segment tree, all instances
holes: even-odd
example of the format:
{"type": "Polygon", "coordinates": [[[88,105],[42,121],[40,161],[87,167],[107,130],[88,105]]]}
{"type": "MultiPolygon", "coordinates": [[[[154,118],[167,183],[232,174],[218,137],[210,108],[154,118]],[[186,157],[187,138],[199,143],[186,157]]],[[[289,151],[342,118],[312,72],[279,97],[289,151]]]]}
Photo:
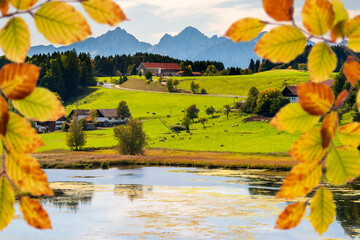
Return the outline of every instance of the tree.
{"type": "Polygon", "coordinates": [[[168,79],[166,83],[167,90],[170,92],[174,92],[174,88],[172,79],[168,79]]]}
{"type": "Polygon", "coordinates": [[[248,96],[245,102],[241,108],[242,111],[249,114],[254,113],[256,106],[258,97],[260,92],[259,91],[256,87],[251,87],[248,93],[248,96]]]}
{"type": "Polygon", "coordinates": [[[179,81],[176,79],[174,80],[173,81],[173,85],[174,91],[177,91],[177,86],[179,85],[179,81]]]}
{"type": "Polygon", "coordinates": [[[214,107],[212,106],[210,106],[206,108],[206,114],[208,115],[212,115],[212,118],[214,118],[214,114],[216,111],[214,107]]]}
{"type": "Polygon", "coordinates": [[[121,154],[128,155],[134,155],[143,154],[144,150],[144,148],[146,145],[146,135],[143,130],[142,123],[133,119],[130,119],[127,124],[126,126],[119,126],[114,128],[114,135],[116,139],[118,142],[117,149],[121,154]]]}
{"type": "Polygon", "coordinates": [[[208,76],[213,76],[217,75],[218,71],[218,69],[213,65],[208,65],[206,69],[205,74],[208,76]]]}
{"type": "Polygon", "coordinates": [[[97,118],[99,117],[98,112],[96,109],[91,109],[89,112],[89,120],[93,123],[95,123],[96,119],[97,118]]]}
{"type": "Polygon", "coordinates": [[[191,119],[186,116],[185,116],[182,121],[181,124],[183,126],[188,130],[189,130],[189,127],[191,123],[191,119]]]}
{"type": "Polygon", "coordinates": [[[252,71],[253,72],[255,72],[255,63],[253,59],[251,59],[250,62],[248,69],[252,71]]]}
{"type": "Polygon", "coordinates": [[[256,106],[255,111],[256,114],[264,116],[270,117],[274,116],[277,111],[275,113],[275,109],[279,109],[283,106],[289,102],[287,98],[285,100],[284,98],[279,90],[275,89],[264,89],[259,95],[256,106]]]}
{"type": "Polygon", "coordinates": [[[191,88],[192,93],[194,94],[198,93],[198,92],[200,88],[200,83],[198,82],[195,83],[193,80],[191,83],[190,89],[191,88]]]}
{"type": "Polygon", "coordinates": [[[200,121],[198,122],[202,124],[205,129],[205,124],[208,120],[206,118],[202,117],[201,118],[200,117],[198,121],[200,121]]]}
{"type": "Polygon", "coordinates": [[[126,101],[122,101],[118,104],[117,111],[117,116],[122,119],[125,120],[126,118],[130,118],[131,116],[131,114],[128,106],[126,101]]]}
{"type": "Polygon", "coordinates": [[[77,117],[74,117],[71,122],[70,125],[70,127],[67,134],[66,141],[67,146],[71,148],[72,150],[74,147],[77,152],[81,147],[85,146],[86,142],[86,134],[83,130],[83,126],[80,122],[77,117]]]}
{"type": "Polygon", "coordinates": [[[344,64],[343,66],[340,70],[338,74],[336,75],[335,80],[333,86],[333,88],[335,96],[338,96],[346,87],[350,87],[346,84],[347,82],[346,77],[344,73],[344,64]]]}
{"type": "Polygon", "coordinates": [[[194,122],[194,119],[197,118],[198,118],[198,114],[200,110],[196,107],[196,104],[194,104],[190,106],[186,109],[186,116],[194,122]]]}
{"type": "Polygon", "coordinates": [[[147,80],[151,80],[153,75],[151,71],[149,70],[148,69],[145,73],[145,77],[147,80]]]}
{"type": "Polygon", "coordinates": [[[227,117],[227,120],[229,118],[229,114],[231,110],[231,109],[230,105],[224,105],[224,112],[227,117]]]}
{"type": "Polygon", "coordinates": [[[142,75],[142,71],[139,71],[138,74],[138,75],[141,79],[142,75]]]}

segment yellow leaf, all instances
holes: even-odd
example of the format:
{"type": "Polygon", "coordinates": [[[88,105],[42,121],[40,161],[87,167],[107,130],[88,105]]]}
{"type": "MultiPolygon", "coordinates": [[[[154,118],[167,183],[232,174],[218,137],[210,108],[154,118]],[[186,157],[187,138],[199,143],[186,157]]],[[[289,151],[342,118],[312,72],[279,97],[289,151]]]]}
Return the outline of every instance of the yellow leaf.
{"type": "Polygon", "coordinates": [[[21,191],[27,193],[31,193],[35,196],[45,195],[52,196],[54,195],[52,190],[50,189],[45,172],[41,169],[39,164],[36,159],[35,159],[28,154],[19,154],[15,152],[11,151],[7,156],[6,161],[7,172],[10,178],[20,187],[21,191]]]}
{"type": "Polygon", "coordinates": [[[5,99],[0,95],[0,134],[4,136],[6,136],[5,135],[7,131],[7,126],[9,119],[8,105],[5,99]]]}
{"type": "Polygon", "coordinates": [[[338,116],[336,112],[330,112],[324,119],[322,124],[321,131],[322,141],[322,145],[324,149],[327,149],[335,136],[338,125],[338,120],[339,122],[338,116]]]}
{"type": "Polygon", "coordinates": [[[335,103],[335,106],[338,107],[345,101],[349,94],[350,93],[346,90],[343,90],[338,96],[335,103]]]}
{"type": "Polygon", "coordinates": [[[348,42],[348,48],[350,48],[352,50],[356,52],[360,52],[360,38],[351,38],[353,39],[349,39],[348,42]]]}
{"type": "Polygon", "coordinates": [[[305,111],[303,109],[300,105],[299,103],[290,103],[281,109],[276,115],[271,122],[271,126],[272,125],[276,127],[280,130],[285,130],[291,133],[298,131],[306,131],[312,128],[314,124],[315,124],[319,121],[320,117],[310,115],[305,111]]]}
{"type": "Polygon", "coordinates": [[[326,172],[328,180],[335,185],[343,184],[352,179],[356,177],[360,174],[360,156],[359,152],[357,148],[343,147],[332,147],[328,155],[326,160],[326,164],[327,172],[326,172]]]}
{"type": "Polygon", "coordinates": [[[344,69],[344,73],[348,81],[353,85],[360,79],[360,63],[355,60],[354,60],[352,56],[349,56],[345,64],[344,69]]]}
{"type": "Polygon", "coordinates": [[[332,4],[327,0],[306,0],[302,10],[302,15],[303,23],[305,27],[310,33],[314,35],[319,36],[326,34],[330,30],[333,25],[335,19],[335,15],[332,4]]]}
{"type": "Polygon", "coordinates": [[[291,21],[293,18],[293,14],[294,10],[293,6],[294,4],[294,0],[263,0],[263,7],[266,13],[275,20],[278,21],[291,21]]]}
{"type": "Polygon", "coordinates": [[[12,220],[15,213],[14,205],[15,201],[15,195],[13,190],[9,182],[3,177],[1,177],[0,180],[0,210],[1,208],[0,215],[0,230],[4,230],[6,227],[12,220]]]}
{"type": "Polygon", "coordinates": [[[285,198],[292,199],[296,197],[304,197],[314,189],[319,183],[321,178],[322,170],[322,165],[318,163],[314,164],[305,163],[301,163],[294,167],[289,174],[285,179],[279,191],[276,196],[278,198],[285,198]]]}
{"type": "Polygon", "coordinates": [[[0,75],[0,89],[5,93],[6,97],[10,99],[17,100],[23,99],[31,94],[35,88],[40,72],[40,68],[34,65],[23,63],[18,64],[8,64],[1,68],[0,75]]]}
{"type": "Polygon", "coordinates": [[[228,30],[227,31],[225,35],[231,39],[235,42],[244,41],[249,41],[253,39],[258,36],[259,33],[263,30],[266,25],[265,23],[258,19],[254,18],[244,18],[232,24],[228,30]]]}
{"type": "Polygon", "coordinates": [[[35,199],[33,199],[29,197],[21,197],[20,202],[20,209],[24,217],[24,220],[31,226],[40,229],[52,229],[51,222],[49,217],[47,213],[43,208],[41,204],[35,199]]]}
{"type": "Polygon", "coordinates": [[[27,120],[21,117],[17,114],[10,112],[10,116],[9,121],[7,127],[7,132],[5,138],[3,138],[5,146],[10,150],[13,150],[20,153],[31,153],[37,150],[39,147],[44,145],[41,138],[27,120]]]}
{"type": "Polygon", "coordinates": [[[30,47],[30,33],[28,27],[26,23],[23,19],[19,17],[14,18],[10,19],[6,26],[1,30],[0,35],[0,45],[8,59],[14,62],[24,62],[28,51],[30,47]]]}
{"type": "Polygon", "coordinates": [[[333,71],[336,67],[337,63],[337,59],[336,55],[333,51],[327,44],[320,42],[315,45],[312,49],[308,57],[308,67],[310,75],[312,82],[322,82],[328,79],[328,78],[333,71]]]}
{"type": "Polygon", "coordinates": [[[91,30],[89,25],[83,15],[68,4],[63,2],[47,2],[41,7],[37,10],[34,16],[35,23],[38,30],[40,32],[44,35],[47,40],[54,44],[61,44],[68,45],[75,42],[81,41],[87,38],[91,34],[91,30]]]}
{"type": "Polygon", "coordinates": [[[18,110],[25,116],[28,118],[40,121],[56,121],[60,117],[66,114],[66,112],[64,108],[58,99],[55,94],[44,88],[36,88],[28,97],[22,100],[17,101],[13,101],[14,107],[18,110]]]}
{"type": "Polygon", "coordinates": [[[347,124],[341,127],[339,131],[339,139],[342,144],[346,146],[357,147],[360,145],[360,123],[356,122],[352,122],[354,123],[347,124]]]}
{"type": "Polygon", "coordinates": [[[16,8],[20,10],[29,10],[32,6],[38,2],[38,0],[10,0],[11,5],[16,8]]]}
{"type": "Polygon", "coordinates": [[[311,202],[310,208],[311,208],[310,216],[310,220],[314,228],[320,235],[325,232],[327,231],[329,225],[334,221],[335,211],[336,206],[334,204],[332,195],[330,191],[324,187],[322,187],[317,190],[311,202]]]}
{"type": "Polygon", "coordinates": [[[304,202],[297,202],[299,203],[295,203],[288,205],[285,209],[279,216],[277,220],[275,228],[277,229],[281,229],[285,230],[286,229],[290,229],[296,227],[301,221],[304,215],[305,215],[306,205],[304,202]]]}
{"type": "Polygon", "coordinates": [[[293,158],[301,162],[308,163],[318,163],[325,155],[327,151],[327,150],[322,147],[322,139],[321,134],[320,127],[315,127],[301,136],[292,146],[290,154],[294,157],[293,158]]]}
{"type": "Polygon", "coordinates": [[[358,15],[352,19],[348,20],[345,26],[344,32],[347,37],[351,39],[356,38],[360,38],[360,15],[358,15]]]}
{"type": "Polygon", "coordinates": [[[357,103],[358,111],[360,111],[360,89],[359,92],[357,94],[357,100],[356,98],[357,103]]]}
{"type": "Polygon", "coordinates": [[[328,112],[332,106],[335,100],[335,97],[330,87],[324,84],[309,82],[307,83],[301,84],[298,86],[298,90],[299,100],[300,104],[305,111],[312,115],[321,116],[328,112]]]}
{"type": "Polygon", "coordinates": [[[333,9],[335,14],[335,18],[332,29],[330,34],[333,42],[335,42],[339,36],[340,37],[343,38],[344,36],[344,30],[346,23],[349,18],[349,14],[347,10],[345,8],[343,4],[340,0],[330,0],[330,2],[333,6],[333,9]]]}
{"type": "Polygon", "coordinates": [[[294,59],[303,52],[307,42],[306,36],[297,28],[289,25],[284,26],[280,26],[273,29],[269,32],[264,35],[259,41],[255,47],[255,51],[260,57],[265,58],[275,63],[279,63],[283,62],[285,63],[289,62],[294,59]]]}
{"type": "Polygon", "coordinates": [[[94,19],[97,23],[104,24],[109,24],[110,26],[114,26],[123,21],[127,18],[118,4],[111,0],[104,0],[100,1],[96,0],[88,0],[81,3],[85,10],[89,15],[92,19],[94,19]]]}

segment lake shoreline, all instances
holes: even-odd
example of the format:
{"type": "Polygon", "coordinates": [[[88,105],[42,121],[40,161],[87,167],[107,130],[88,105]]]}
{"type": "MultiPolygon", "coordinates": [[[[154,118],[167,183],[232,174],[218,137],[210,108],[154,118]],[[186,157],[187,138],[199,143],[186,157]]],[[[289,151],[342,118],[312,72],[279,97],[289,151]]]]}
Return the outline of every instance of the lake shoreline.
{"type": "Polygon", "coordinates": [[[226,152],[202,152],[164,149],[147,149],[142,157],[140,154],[139,156],[119,155],[116,151],[107,149],[108,150],[80,151],[75,151],[57,150],[46,152],[37,153],[32,155],[39,161],[42,168],[49,169],[90,169],[101,168],[106,169],[111,167],[131,165],[146,166],[166,166],[189,167],[212,168],[239,169],[244,168],[255,169],[288,170],[295,166],[298,162],[289,156],[278,154],[249,154],[226,152]]]}

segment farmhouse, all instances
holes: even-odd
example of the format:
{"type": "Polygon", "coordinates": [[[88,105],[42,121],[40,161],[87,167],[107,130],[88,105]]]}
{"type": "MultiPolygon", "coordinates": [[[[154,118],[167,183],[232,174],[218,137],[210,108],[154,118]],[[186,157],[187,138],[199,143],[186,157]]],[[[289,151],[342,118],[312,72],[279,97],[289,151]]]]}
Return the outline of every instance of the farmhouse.
{"type": "MultiPolygon", "coordinates": [[[[289,99],[291,103],[295,103],[299,102],[298,94],[297,90],[297,86],[286,86],[284,90],[282,91],[282,95],[285,97],[289,98],[289,99]]],[[[327,80],[321,83],[328,86],[331,88],[335,80],[331,79],[332,80],[327,80]]]]}
{"type": "Polygon", "coordinates": [[[141,63],[137,69],[138,73],[140,70],[144,75],[146,71],[149,70],[155,75],[160,76],[178,76],[179,74],[180,68],[179,64],[175,63],[141,63]]]}
{"type": "Polygon", "coordinates": [[[41,132],[52,132],[61,129],[63,124],[66,123],[66,119],[65,117],[61,117],[55,121],[40,122],[36,122],[36,125],[37,129],[41,130],[41,132]]]}
{"type": "MultiPolygon", "coordinates": [[[[201,76],[201,73],[199,72],[192,72],[191,76],[201,76]]],[[[180,76],[184,76],[183,73],[184,75],[184,71],[179,71],[178,74],[180,76]]]]}
{"type": "Polygon", "coordinates": [[[90,111],[89,109],[85,110],[81,109],[82,110],[72,110],[69,115],[68,118],[71,119],[76,116],[79,119],[85,118],[89,116],[89,111],[90,111]]]}
{"type": "Polygon", "coordinates": [[[120,124],[125,123],[130,119],[128,118],[122,119],[117,116],[117,110],[115,109],[98,109],[98,116],[95,120],[98,124],[96,125],[103,127],[120,124]]]}

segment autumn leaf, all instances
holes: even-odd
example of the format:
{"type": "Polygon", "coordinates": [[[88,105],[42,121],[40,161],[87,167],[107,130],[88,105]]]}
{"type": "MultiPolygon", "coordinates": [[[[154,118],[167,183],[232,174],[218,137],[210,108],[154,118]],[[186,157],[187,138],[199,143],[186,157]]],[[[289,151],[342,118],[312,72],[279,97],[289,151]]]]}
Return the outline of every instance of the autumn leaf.
{"type": "Polygon", "coordinates": [[[357,15],[357,16],[347,21],[346,25],[345,26],[344,32],[347,37],[351,39],[358,38],[360,38],[360,15],[357,15]]]}
{"type": "Polygon", "coordinates": [[[273,29],[269,32],[263,35],[263,36],[256,45],[254,50],[260,57],[265,58],[269,60],[274,63],[285,63],[289,62],[294,59],[303,52],[307,42],[306,36],[297,28],[289,25],[280,26],[273,29]]]}
{"type": "Polygon", "coordinates": [[[293,14],[294,10],[293,6],[294,4],[294,0],[263,0],[263,7],[266,13],[275,20],[278,21],[291,21],[293,18],[293,14]]]}
{"type": "Polygon", "coordinates": [[[36,88],[28,97],[22,100],[17,101],[13,101],[13,104],[17,110],[18,110],[25,116],[30,119],[41,121],[56,121],[60,117],[66,114],[66,112],[64,108],[58,99],[55,94],[44,88],[36,88]]]}
{"type": "Polygon", "coordinates": [[[54,44],[61,44],[68,45],[75,42],[81,41],[85,39],[91,35],[91,29],[83,15],[79,11],[75,10],[72,6],[66,3],[62,2],[48,2],[38,9],[34,15],[35,24],[39,32],[41,32],[47,40],[54,44]]]}
{"type": "Polygon", "coordinates": [[[320,235],[326,231],[327,231],[329,225],[334,221],[335,211],[336,206],[334,204],[332,195],[330,191],[324,187],[322,187],[317,190],[311,202],[310,208],[311,208],[310,216],[310,220],[314,228],[320,235]]]}
{"type": "Polygon", "coordinates": [[[276,198],[285,198],[292,199],[296,197],[304,197],[309,193],[319,184],[322,172],[322,168],[321,164],[315,163],[317,164],[301,163],[294,167],[289,174],[284,180],[279,192],[277,193],[276,198]]]}
{"type": "Polygon", "coordinates": [[[8,64],[1,68],[0,75],[0,89],[3,91],[7,98],[15,100],[19,100],[23,99],[31,94],[35,88],[40,72],[40,68],[34,65],[23,63],[18,64],[8,64]]]}
{"type": "Polygon", "coordinates": [[[308,67],[310,75],[312,82],[316,82],[317,83],[322,82],[328,79],[330,75],[336,67],[337,63],[337,59],[336,55],[333,51],[327,44],[320,42],[315,45],[312,49],[308,57],[308,67]]]}
{"type": "Polygon", "coordinates": [[[244,18],[232,24],[228,30],[227,31],[225,35],[231,39],[235,42],[244,41],[249,41],[253,39],[258,36],[259,33],[263,30],[266,25],[265,23],[258,19],[254,18],[244,18]]]}
{"type": "Polygon", "coordinates": [[[338,96],[335,103],[335,106],[338,107],[345,101],[349,94],[350,93],[346,90],[343,90],[338,96]]]}
{"type": "Polygon", "coordinates": [[[360,89],[357,94],[356,103],[357,103],[358,111],[360,111],[360,89]]]}
{"type": "Polygon", "coordinates": [[[344,4],[339,0],[330,0],[330,2],[333,6],[333,8],[335,15],[335,19],[331,31],[330,35],[333,42],[335,42],[339,36],[340,37],[343,38],[345,34],[344,33],[344,29],[348,19],[349,19],[349,15],[348,11],[344,8],[344,4]]]}
{"type": "Polygon", "coordinates": [[[354,123],[347,124],[341,127],[339,131],[339,139],[342,144],[346,146],[357,147],[360,145],[360,123],[356,122],[352,122],[354,123]]]}
{"type": "Polygon", "coordinates": [[[348,81],[354,86],[356,82],[360,79],[360,63],[355,60],[354,59],[352,56],[349,56],[345,64],[344,69],[344,73],[348,81]]]}
{"type": "Polygon", "coordinates": [[[15,152],[11,152],[7,155],[6,162],[7,172],[10,178],[20,187],[21,191],[26,193],[30,193],[35,196],[45,195],[52,196],[54,195],[53,191],[50,189],[45,172],[41,169],[39,164],[36,159],[27,154],[19,154],[15,152]]]}
{"type": "Polygon", "coordinates": [[[11,5],[16,8],[20,10],[29,10],[32,6],[38,2],[38,0],[10,0],[11,5]]]}
{"type": "Polygon", "coordinates": [[[352,38],[354,39],[349,39],[348,42],[348,48],[349,48],[354,51],[356,52],[360,52],[360,38],[352,38]]]}
{"type": "Polygon", "coordinates": [[[339,121],[338,116],[336,112],[330,112],[324,119],[322,124],[321,131],[322,141],[322,145],[324,149],[327,149],[335,136],[339,121]]]}
{"type": "Polygon", "coordinates": [[[303,23],[305,27],[310,33],[314,35],[319,36],[326,34],[330,30],[333,25],[335,19],[335,15],[332,4],[327,0],[306,0],[302,10],[302,15],[303,23]]]}
{"type": "Polygon", "coordinates": [[[12,150],[21,153],[31,153],[37,150],[39,147],[44,145],[41,138],[27,120],[21,117],[17,114],[10,112],[10,116],[9,121],[7,127],[7,131],[6,135],[3,139],[4,143],[8,150],[12,150]]]}
{"type": "Polygon", "coordinates": [[[114,26],[123,21],[127,18],[118,4],[111,0],[104,0],[100,1],[96,0],[88,0],[81,3],[85,10],[93,20],[94,20],[98,23],[103,24],[109,24],[110,26],[114,26]]]}
{"type": "Polygon", "coordinates": [[[329,181],[335,185],[343,184],[352,179],[356,177],[360,174],[360,156],[359,152],[357,148],[343,147],[332,147],[327,157],[326,162],[326,166],[327,170],[326,174],[329,181]]]}
{"type": "Polygon", "coordinates": [[[7,15],[7,13],[9,9],[9,0],[0,0],[0,9],[3,16],[7,15]]]}
{"type": "Polygon", "coordinates": [[[4,136],[6,135],[7,130],[7,126],[9,119],[8,105],[5,99],[0,95],[0,134],[4,136]]]}
{"type": "Polygon", "coordinates": [[[310,115],[305,111],[303,109],[299,103],[290,103],[281,109],[276,115],[271,122],[271,125],[276,127],[280,130],[285,130],[291,133],[298,131],[306,131],[310,129],[319,121],[320,117],[310,115]]]}
{"type": "Polygon", "coordinates": [[[0,45],[4,52],[6,57],[10,60],[14,62],[24,62],[28,51],[30,47],[30,33],[28,27],[26,23],[21,17],[16,17],[9,20],[5,27],[1,30],[0,35],[0,45]]]}
{"type": "Polygon", "coordinates": [[[33,199],[29,197],[21,197],[20,202],[20,209],[24,217],[24,220],[31,226],[40,229],[52,229],[51,222],[49,217],[47,213],[43,208],[41,204],[35,199],[33,199]]]}
{"type": "Polygon", "coordinates": [[[301,83],[298,87],[299,102],[303,109],[310,114],[316,116],[322,116],[329,111],[333,104],[335,99],[335,97],[330,87],[327,86],[327,85],[310,82],[302,84],[301,83]]]}
{"type": "Polygon", "coordinates": [[[0,230],[4,230],[6,227],[12,220],[15,213],[14,205],[15,201],[15,195],[13,190],[9,182],[3,177],[1,177],[0,180],[0,210],[1,208],[0,215],[0,230]]]}
{"type": "Polygon", "coordinates": [[[301,136],[296,142],[292,145],[290,154],[294,157],[293,158],[301,162],[306,163],[315,163],[313,164],[319,163],[321,159],[326,155],[327,149],[324,149],[322,144],[322,140],[320,127],[315,127],[301,136]]]}
{"type": "Polygon", "coordinates": [[[277,220],[275,228],[277,229],[281,229],[285,230],[286,229],[290,229],[295,227],[300,223],[302,219],[305,214],[306,207],[306,203],[302,202],[297,202],[299,203],[295,203],[288,205],[285,209],[279,216],[277,220]]]}

